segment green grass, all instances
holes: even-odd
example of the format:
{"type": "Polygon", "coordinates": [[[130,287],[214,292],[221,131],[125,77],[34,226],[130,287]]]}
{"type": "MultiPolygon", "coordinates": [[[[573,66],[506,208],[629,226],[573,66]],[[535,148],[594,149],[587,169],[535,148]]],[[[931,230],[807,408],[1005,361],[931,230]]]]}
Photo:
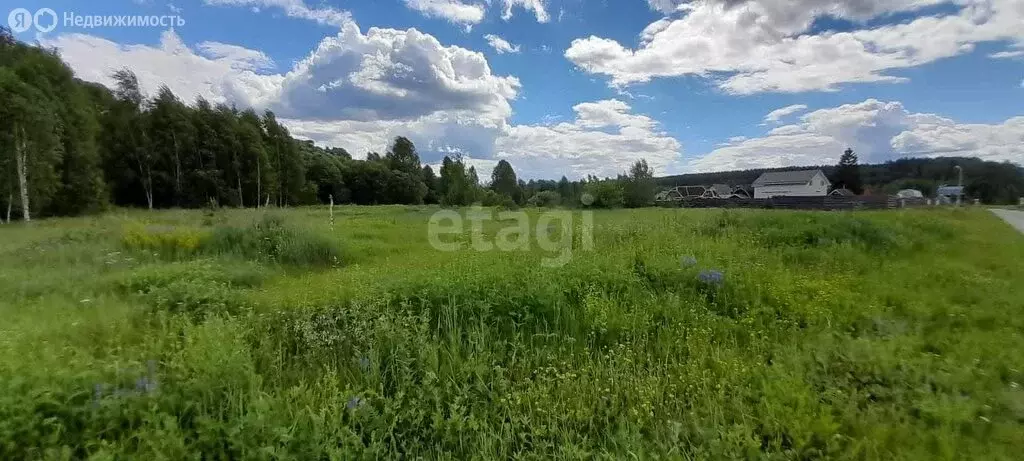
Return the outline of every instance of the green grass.
{"type": "MultiPolygon", "coordinates": [[[[229,458],[260,459],[444,458],[691,459],[1020,459],[1024,436],[1024,238],[985,210],[921,210],[851,213],[647,209],[596,212],[593,251],[584,251],[577,235],[569,264],[555,269],[540,264],[551,252],[438,252],[427,243],[428,207],[340,207],[333,232],[325,208],[278,210],[269,218],[257,211],[122,211],[98,217],[52,220],[0,228],[0,459],[229,458]],[[708,269],[725,273],[722,285],[703,284],[697,276],[708,269]]],[[[505,223],[487,222],[483,232],[493,237],[505,223]]]]}

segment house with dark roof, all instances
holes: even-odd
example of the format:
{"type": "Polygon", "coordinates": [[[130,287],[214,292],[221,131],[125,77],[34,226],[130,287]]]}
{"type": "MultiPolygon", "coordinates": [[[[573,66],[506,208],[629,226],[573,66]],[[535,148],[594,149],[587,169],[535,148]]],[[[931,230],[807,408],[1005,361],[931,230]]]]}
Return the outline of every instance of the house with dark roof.
{"type": "Polygon", "coordinates": [[[767,172],[763,174],[753,183],[755,199],[763,199],[778,196],[826,196],[829,192],[831,183],[821,169],[813,170],[784,171],[780,172],[767,172]]]}

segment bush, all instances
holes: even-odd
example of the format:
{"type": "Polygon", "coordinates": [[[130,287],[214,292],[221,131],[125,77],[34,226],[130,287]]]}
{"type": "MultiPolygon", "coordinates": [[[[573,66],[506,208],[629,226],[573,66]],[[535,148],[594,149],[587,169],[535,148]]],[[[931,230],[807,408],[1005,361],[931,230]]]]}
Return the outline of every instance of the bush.
{"type": "Polygon", "coordinates": [[[560,205],[562,197],[557,191],[542,191],[529,199],[528,203],[533,206],[552,208],[560,205]]]}
{"type": "Polygon", "coordinates": [[[262,220],[247,228],[219,227],[203,242],[201,251],[208,254],[235,256],[248,260],[275,263],[292,266],[333,266],[341,263],[341,251],[335,244],[326,238],[316,234],[287,227],[279,216],[266,215],[262,220]]]}

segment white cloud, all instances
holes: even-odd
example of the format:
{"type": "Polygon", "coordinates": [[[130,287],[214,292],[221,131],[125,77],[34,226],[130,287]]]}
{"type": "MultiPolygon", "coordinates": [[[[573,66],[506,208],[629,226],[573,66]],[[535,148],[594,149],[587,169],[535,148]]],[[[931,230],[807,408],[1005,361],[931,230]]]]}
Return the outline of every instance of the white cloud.
{"type": "Polygon", "coordinates": [[[577,104],[574,108],[578,116],[575,121],[549,125],[523,125],[510,127],[507,133],[496,140],[496,157],[506,159],[520,168],[523,177],[556,177],[562,174],[577,178],[592,174],[603,177],[616,175],[627,171],[631,164],[640,159],[646,159],[659,175],[677,171],[682,149],[678,141],[660,130],[658,123],[648,116],[632,114],[630,106],[618,99],[577,104]]]}
{"type": "Polygon", "coordinates": [[[1013,49],[999,52],[995,53],[989,55],[990,58],[999,59],[1007,59],[1024,58],[1024,43],[1017,45],[1017,49],[1013,49]]]}
{"type": "Polygon", "coordinates": [[[261,51],[248,49],[240,46],[216,42],[208,42],[199,43],[197,46],[201,53],[213,60],[218,60],[229,63],[232,68],[244,70],[257,70],[272,69],[275,65],[271,58],[261,51]]]}
{"type": "Polygon", "coordinates": [[[277,8],[283,10],[287,16],[314,21],[320,24],[340,27],[352,20],[350,13],[330,7],[312,8],[305,4],[303,0],[204,0],[205,4],[217,6],[248,6],[255,12],[269,8],[277,8]]]}
{"type": "MultiPolygon", "coordinates": [[[[614,40],[593,36],[575,40],[565,53],[566,57],[587,72],[611,76],[611,85],[621,86],[657,78],[689,75],[714,76],[717,85],[728,93],[749,94],[768,91],[795,92],[818,90],[836,90],[840,84],[852,82],[903,82],[904,78],[886,74],[891,70],[912,67],[973,51],[974,44],[998,41],[1024,42],[1024,7],[1019,0],[957,0],[962,5],[959,13],[943,16],[923,16],[908,22],[846,32],[811,33],[814,21],[827,15],[859,22],[893,12],[914,10],[943,0],[860,0],[853,2],[830,0],[783,0],[717,1],[705,0],[680,5],[677,11],[682,17],[661,19],[648,26],[641,34],[641,41],[637,49],[629,49],[614,40]]],[[[655,6],[673,3],[658,1],[655,6]]]]}
{"type": "Polygon", "coordinates": [[[726,170],[835,164],[845,148],[854,148],[863,163],[875,163],[905,157],[971,156],[994,161],[1009,161],[1024,165],[1024,117],[1012,118],[1001,124],[961,124],[934,114],[910,113],[900,102],[884,102],[870,99],[863,102],[815,111],[801,117],[799,123],[774,128],[764,137],[735,140],[688,164],[688,171],[721,171],[726,170]]]}
{"type": "Polygon", "coordinates": [[[791,105],[773,111],[766,115],[764,119],[764,123],[779,123],[784,118],[805,110],[809,107],[802,104],[791,105]]]}
{"type": "Polygon", "coordinates": [[[284,77],[281,98],[277,106],[284,117],[329,120],[408,120],[442,111],[471,111],[476,117],[491,120],[504,119],[511,114],[510,100],[516,97],[520,84],[514,76],[502,77],[493,74],[483,54],[455,46],[444,46],[434,37],[414,29],[403,30],[370,28],[364,36],[354,22],[344,26],[337,36],[325,38],[313,52],[284,77]]]}
{"type": "Polygon", "coordinates": [[[951,120],[938,118],[918,124],[911,129],[900,134],[892,139],[892,145],[896,152],[910,156],[936,157],[941,156],[976,156],[986,160],[999,161],[1008,161],[1024,165],[1024,117],[1014,117],[998,125],[978,124],[958,124],[951,120]]]}
{"type": "Polygon", "coordinates": [[[460,0],[405,0],[405,3],[408,8],[422,12],[425,16],[433,18],[441,18],[449,21],[453,23],[469,26],[480,23],[483,20],[486,10],[484,6],[480,4],[475,4],[465,3],[460,0]]]}
{"type": "Polygon", "coordinates": [[[685,3],[685,0],[647,0],[647,2],[651,8],[657,11],[667,14],[673,13],[679,6],[685,3]]]}
{"type": "Polygon", "coordinates": [[[183,9],[174,5],[173,3],[168,3],[167,6],[168,8],[172,13],[179,14],[183,12],[183,9]]]}
{"type": "Polygon", "coordinates": [[[112,86],[111,73],[128,66],[138,75],[142,89],[149,94],[155,94],[160,85],[165,84],[185,101],[190,102],[201,96],[216,103],[233,102],[243,106],[264,107],[275,98],[284,77],[272,75],[261,75],[256,72],[273,64],[263,52],[215,42],[205,42],[199,45],[202,55],[192,51],[172,29],[162,33],[159,45],[154,47],[143,45],[123,45],[98,37],[81,34],[67,34],[41,41],[42,46],[59,48],[62,57],[75,71],[78,78],[112,86]]]}
{"type": "Polygon", "coordinates": [[[484,36],[488,43],[498,54],[513,53],[519,53],[522,48],[518,45],[513,45],[499,36],[490,34],[484,36]]]}
{"type": "Polygon", "coordinates": [[[57,47],[81,79],[112,85],[111,73],[127,65],[136,72],[145,91],[152,95],[164,83],[186,102],[201,96],[209,100],[275,110],[296,135],[352,150],[357,155],[373,150],[381,150],[393,136],[408,135],[426,150],[458,145],[474,152],[493,153],[494,140],[506,126],[511,113],[510,100],[515,97],[520,84],[515,77],[493,75],[484,55],[457,47],[441,45],[434,37],[412,29],[404,31],[372,28],[363,35],[355,23],[349,23],[336,35],[327,38],[287,74],[260,73],[273,64],[262,52],[216,42],[203,42],[194,51],[185,45],[174,31],[165,31],[159,46],[123,45],[89,35],[65,34],[42,43],[46,47],[57,47]]]}
{"type": "Polygon", "coordinates": [[[513,17],[513,8],[519,7],[529,11],[533,11],[535,15],[536,19],[539,23],[546,23],[550,21],[550,16],[546,9],[544,0],[501,0],[504,4],[504,9],[502,17],[506,22],[513,17]]]}

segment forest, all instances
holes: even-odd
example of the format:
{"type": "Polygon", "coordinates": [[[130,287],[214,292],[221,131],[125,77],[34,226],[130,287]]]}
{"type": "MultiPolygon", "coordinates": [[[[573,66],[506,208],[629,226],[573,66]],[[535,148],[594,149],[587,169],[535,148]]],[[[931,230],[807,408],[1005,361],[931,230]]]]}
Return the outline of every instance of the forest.
{"type": "Polygon", "coordinates": [[[478,172],[457,156],[444,158],[438,172],[422,163],[411,140],[398,136],[386,153],[369,152],[364,160],[356,160],[343,148],[321,148],[310,141],[294,139],[271,111],[261,113],[200,99],[188,105],[164,85],[152,98],[143,93],[136,75],[126,68],[113,73],[114,89],[78,80],[56,52],[17,42],[8,30],[0,29],[0,98],[6,102],[0,110],[0,219],[89,214],[112,206],[152,208],[167,208],[296,206],[330,202],[366,205],[387,204],[499,205],[513,207],[529,203],[549,205],[577,203],[585,188],[591,188],[598,206],[645,205],[653,195],[653,172],[642,160],[633,168],[642,178],[638,186],[590,177],[584,181],[552,183],[544,195],[546,183],[520,181],[508,161],[498,162],[484,188],[478,172]]]}

